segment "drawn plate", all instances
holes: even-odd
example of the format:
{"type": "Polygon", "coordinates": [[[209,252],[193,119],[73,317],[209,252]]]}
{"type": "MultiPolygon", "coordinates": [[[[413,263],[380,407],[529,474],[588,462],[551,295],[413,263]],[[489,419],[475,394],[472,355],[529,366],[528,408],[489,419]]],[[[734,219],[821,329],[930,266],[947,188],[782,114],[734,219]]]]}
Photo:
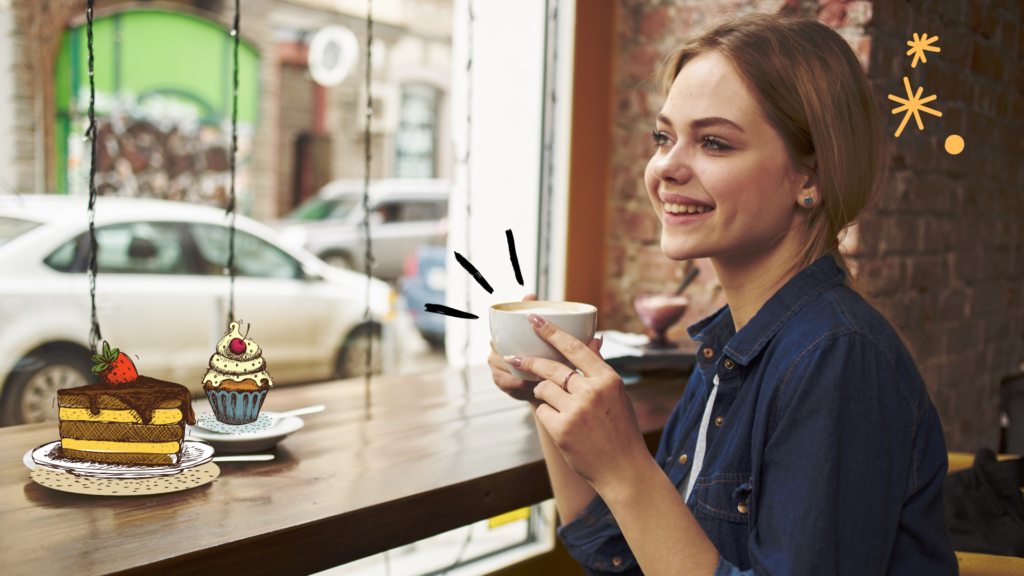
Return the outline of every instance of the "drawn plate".
{"type": "Polygon", "coordinates": [[[67,458],[63,456],[60,439],[30,450],[23,459],[24,464],[31,469],[38,465],[57,470],[62,470],[81,477],[137,479],[172,476],[186,470],[198,467],[211,461],[215,451],[213,446],[205,442],[185,440],[180,463],[173,465],[151,466],[132,466],[93,462],[67,458]]]}
{"type": "Polygon", "coordinates": [[[233,425],[227,424],[218,420],[215,415],[210,415],[197,419],[197,426],[210,431],[225,434],[237,434],[257,432],[268,429],[273,425],[275,420],[267,414],[265,413],[259,415],[256,421],[242,425],[233,425]]]}

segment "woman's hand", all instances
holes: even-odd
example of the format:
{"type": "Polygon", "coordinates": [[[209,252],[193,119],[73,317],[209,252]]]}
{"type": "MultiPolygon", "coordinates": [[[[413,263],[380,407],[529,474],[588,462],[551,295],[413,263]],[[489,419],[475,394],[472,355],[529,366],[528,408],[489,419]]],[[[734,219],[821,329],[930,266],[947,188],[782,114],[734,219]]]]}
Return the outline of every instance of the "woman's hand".
{"type": "Polygon", "coordinates": [[[564,364],[541,358],[525,356],[509,358],[510,364],[520,370],[546,378],[534,387],[534,396],[545,403],[536,408],[537,418],[550,434],[570,466],[600,492],[606,487],[628,481],[632,474],[645,468],[646,461],[651,459],[621,377],[593,349],[535,314],[528,318],[541,320],[541,327],[534,321],[534,331],[554,346],[586,375],[574,374],[569,380],[565,392],[560,385],[572,370],[564,364]]]}
{"type": "MultiPolygon", "coordinates": [[[[537,401],[533,391],[539,382],[521,380],[512,375],[503,359],[496,349],[492,340],[490,343],[492,351],[488,358],[488,363],[491,369],[493,380],[500,389],[517,400],[530,401],[537,401]]],[[[600,357],[599,350],[604,338],[600,339],[592,339],[589,345],[590,349],[600,357]]],[[[522,301],[535,301],[537,297],[533,294],[528,294],[522,301]]]]}

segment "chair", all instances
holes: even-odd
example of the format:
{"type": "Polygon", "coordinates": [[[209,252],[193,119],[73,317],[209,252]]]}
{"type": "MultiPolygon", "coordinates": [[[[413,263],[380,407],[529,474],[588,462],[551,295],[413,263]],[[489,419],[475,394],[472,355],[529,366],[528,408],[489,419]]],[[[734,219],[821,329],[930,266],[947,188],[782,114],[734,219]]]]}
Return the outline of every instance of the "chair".
{"type": "MultiPolygon", "coordinates": [[[[956,554],[959,564],[961,576],[1024,576],[1024,559],[1014,557],[962,552],[957,551],[956,554]]],[[[958,452],[948,452],[949,463],[948,474],[972,467],[975,458],[974,454],[958,452]]],[[[1001,454],[996,457],[1001,461],[1020,457],[1016,455],[1001,454]]]]}

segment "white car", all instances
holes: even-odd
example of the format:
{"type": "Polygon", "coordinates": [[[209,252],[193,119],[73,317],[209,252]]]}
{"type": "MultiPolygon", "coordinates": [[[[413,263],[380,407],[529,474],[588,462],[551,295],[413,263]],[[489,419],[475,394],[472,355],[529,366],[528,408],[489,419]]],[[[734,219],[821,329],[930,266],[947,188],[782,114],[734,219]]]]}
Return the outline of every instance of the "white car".
{"type": "MultiPolygon", "coordinates": [[[[99,197],[95,219],[98,246],[95,300],[102,339],[131,356],[140,374],[180,383],[201,396],[202,380],[216,343],[227,330],[230,280],[226,269],[230,223],[223,209],[158,200],[99,197]]],[[[0,426],[56,419],[53,403],[56,390],[90,383],[90,290],[87,273],[89,253],[87,198],[78,196],[28,196],[0,198],[0,426]]],[[[332,267],[303,249],[287,245],[273,229],[240,215],[236,220],[235,318],[243,321],[243,330],[261,346],[275,384],[323,380],[365,373],[366,333],[373,340],[375,373],[397,353],[392,329],[396,294],[385,282],[372,278],[369,285],[370,318],[364,322],[368,285],[365,275],[332,267]]]]}
{"type": "MultiPolygon", "coordinates": [[[[445,244],[446,226],[451,185],[449,181],[436,179],[387,179],[372,182],[369,191],[371,242],[374,263],[371,272],[373,276],[387,280],[398,279],[407,256],[424,244],[445,244]]],[[[360,180],[338,180],[328,184],[298,207],[285,219],[269,223],[281,232],[285,241],[305,248],[333,266],[360,271],[365,269],[365,247],[363,225],[365,214],[363,203],[364,182],[360,180]]]]}

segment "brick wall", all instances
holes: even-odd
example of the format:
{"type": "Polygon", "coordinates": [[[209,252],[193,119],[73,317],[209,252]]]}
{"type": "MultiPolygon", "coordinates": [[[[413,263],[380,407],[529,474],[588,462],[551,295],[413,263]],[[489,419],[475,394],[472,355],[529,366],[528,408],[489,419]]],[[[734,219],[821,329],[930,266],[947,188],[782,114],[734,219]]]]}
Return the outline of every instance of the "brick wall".
{"type": "Polygon", "coordinates": [[[998,391],[1001,378],[1021,371],[1024,358],[1024,234],[1024,65],[1023,2],[1019,0],[911,2],[769,1],[754,2],[620,0],[612,161],[612,187],[602,329],[644,331],[630,303],[635,292],[672,290],[689,266],[701,267],[697,282],[687,292],[694,306],[669,334],[688,345],[684,327],[725,304],[709,261],[678,263],[667,259],[660,251],[660,225],[646,193],[641,176],[653,151],[649,133],[663,98],[650,78],[661,58],[703,24],[720,16],[723,8],[777,12],[784,10],[817,17],[846,37],[874,84],[889,138],[892,172],[882,208],[843,241],[853,267],[913,342],[923,374],[942,419],[949,449],[973,451],[982,446],[998,448],[998,391]],[[904,75],[926,95],[939,96],[927,105],[943,113],[941,118],[923,114],[924,131],[910,121],[899,138],[893,136],[903,116],[887,112],[899,105],[887,98],[888,93],[905,98],[904,75]],[[928,62],[912,67],[906,43],[915,33],[939,37],[940,53],[928,53],[928,62]],[[946,153],[942,145],[950,133],[963,136],[967,148],[957,156],[946,153]]]}

